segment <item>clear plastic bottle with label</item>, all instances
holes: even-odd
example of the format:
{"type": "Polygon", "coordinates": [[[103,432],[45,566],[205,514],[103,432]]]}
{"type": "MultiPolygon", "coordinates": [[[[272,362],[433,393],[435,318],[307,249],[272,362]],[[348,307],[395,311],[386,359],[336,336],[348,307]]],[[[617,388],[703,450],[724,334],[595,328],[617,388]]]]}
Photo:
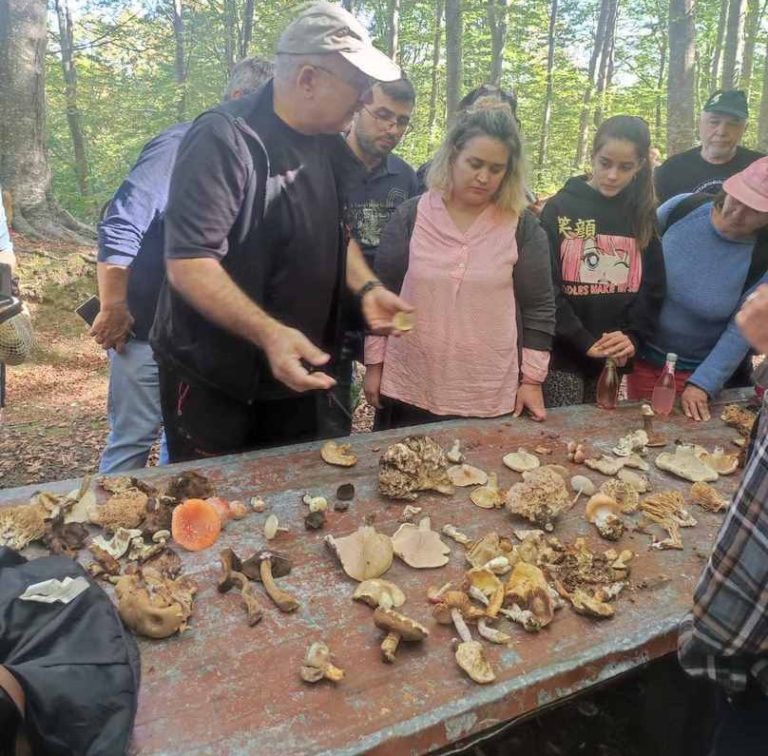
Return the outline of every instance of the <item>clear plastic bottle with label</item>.
{"type": "Polygon", "coordinates": [[[666,356],[666,362],[663,370],[656,383],[652,393],[651,404],[654,413],[665,417],[669,416],[673,408],[676,396],[675,366],[677,359],[677,355],[669,352],[666,356]]]}

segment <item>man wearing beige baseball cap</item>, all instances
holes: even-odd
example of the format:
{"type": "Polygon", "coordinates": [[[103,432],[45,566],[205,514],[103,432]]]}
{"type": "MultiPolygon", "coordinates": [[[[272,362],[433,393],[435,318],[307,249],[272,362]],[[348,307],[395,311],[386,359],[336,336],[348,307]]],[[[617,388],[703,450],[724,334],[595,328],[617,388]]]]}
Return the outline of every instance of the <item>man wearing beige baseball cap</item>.
{"type": "Polygon", "coordinates": [[[348,244],[342,221],[346,176],[360,168],[339,134],[367,99],[372,82],[398,80],[401,70],[373,46],[367,32],[349,12],[323,1],[304,9],[279,38],[274,77],[253,94],[204,113],[194,123],[180,147],[173,174],[165,220],[166,283],[161,294],[151,338],[160,369],[161,400],[171,462],[315,439],[318,435],[319,404],[335,379],[318,369],[328,364],[338,347],[340,335],[339,305],[346,288],[358,297],[370,330],[390,334],[396,313],[413,309],[376,280],[354,241],[348,244]]]}

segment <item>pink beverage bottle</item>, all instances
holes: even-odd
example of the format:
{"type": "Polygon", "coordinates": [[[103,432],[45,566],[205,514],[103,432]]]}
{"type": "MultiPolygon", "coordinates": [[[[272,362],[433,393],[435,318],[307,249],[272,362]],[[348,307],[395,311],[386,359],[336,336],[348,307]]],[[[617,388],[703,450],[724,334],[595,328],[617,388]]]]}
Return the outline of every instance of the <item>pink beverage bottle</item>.
{"type": "Polygon", "coordinates": [[[653,411],[658,415],[666,417],[671,413],[674,403],[676,395],[675,366],[677,359],[677,355],[669,352],[666,356],[666,363],[652,393],[651,403],[653,411]]]}
{"type": "Polygon", "coordinates": [[[598,380],[597,389],[597,404],[599,408],[612,410],[616,408],[618,402],[619,384],[620,386],[615,360],[608,358],[598,380]]]}

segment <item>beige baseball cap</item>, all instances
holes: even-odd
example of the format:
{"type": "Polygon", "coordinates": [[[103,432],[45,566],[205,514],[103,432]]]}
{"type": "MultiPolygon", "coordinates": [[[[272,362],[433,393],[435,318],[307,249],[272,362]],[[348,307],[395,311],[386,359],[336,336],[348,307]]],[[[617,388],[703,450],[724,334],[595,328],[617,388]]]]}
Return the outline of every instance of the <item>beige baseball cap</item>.
{"type": "Polygon", "coordinates": [[[394,81],[402,78],[399,66],[383,53],[375,48],[366,30],[350,13],[341,7],[327,2],[317,2],[306,8],[285,30],[278,41],[277,54],[313,54],[338,53],[357,69],[372,79],[385,82],[394,81]]]}

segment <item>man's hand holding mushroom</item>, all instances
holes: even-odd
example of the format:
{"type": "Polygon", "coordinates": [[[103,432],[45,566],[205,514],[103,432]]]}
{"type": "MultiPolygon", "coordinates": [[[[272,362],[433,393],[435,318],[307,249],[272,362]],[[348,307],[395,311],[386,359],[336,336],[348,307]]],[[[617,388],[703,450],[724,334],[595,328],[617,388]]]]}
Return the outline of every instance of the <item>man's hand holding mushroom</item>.
{"type": "Polygon", "coordinates": [[[414,311],[413,307],[400,297],[377,282],[377,285],[367,291],[361,298],[361,308],[369,329],[376,335],[397,335],[400,331],[395,327],[394,319],[398,312],[410,313],[414,311]]]}

